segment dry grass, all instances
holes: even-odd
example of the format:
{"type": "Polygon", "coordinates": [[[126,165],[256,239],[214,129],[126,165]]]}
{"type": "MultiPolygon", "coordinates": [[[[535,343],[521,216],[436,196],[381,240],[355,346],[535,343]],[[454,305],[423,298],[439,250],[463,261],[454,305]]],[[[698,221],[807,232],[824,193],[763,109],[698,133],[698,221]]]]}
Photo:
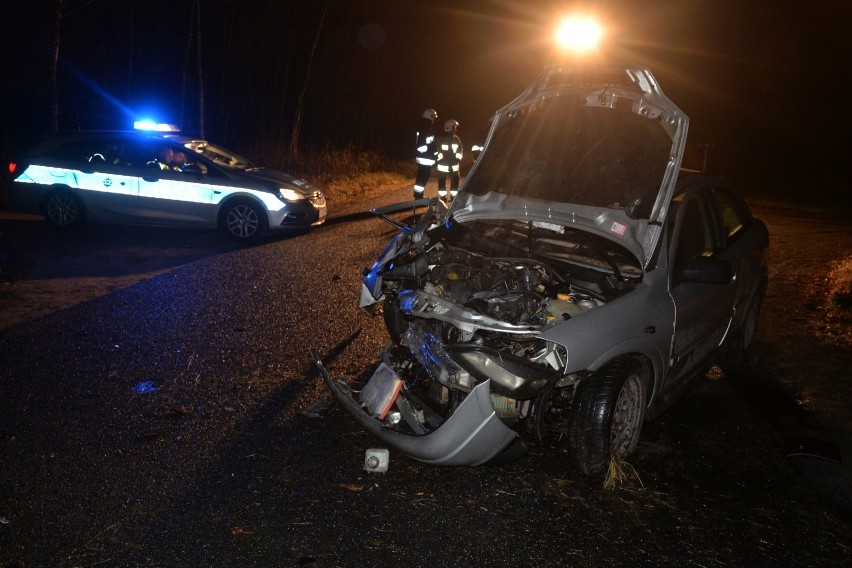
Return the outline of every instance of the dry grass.
{"type": "Polygon", "coordinates": [[[745,196],[748,204],[753,209],[760,210],[782,212],[798,212],[822,215],[827,214],[834,214],[838,212],[838,208],[836,204],[817,202],[803,202],[789,198],[777,197],[755,196],[745,196]]]}
{"type": "Polygon", "coordinates": [[[319,186],[326,194],[329,199],[335,202],[341,202],[370,196],[382,193],[389,189],[412,183],[411,177],[391,172],[366,172],[340,177],[333,177],[324,183],[320,182],[319,186]]]}
{"type": "Polygon", "coordinates": [[[831,310],[852,310],[852,255],[843,260],[834,263],[832,270],[828,272],[827,279],[828,286],[827,295],[828,308],[831,310]]]}
{"type": "Polygon", "coordinates": [[[316,187],[322,189],[330,200],[337,202],[347,201],[380,193],[390,188],[412,183],[415,170],[413,162],[393,160],[377,152],[350,147],[342,149],[327,149],[301,154],[296,158],[284,152],[269,151],[258,157],[257,162],[262,163],[308,180],[316,187]]]}
{"type": "Polygon", "coordinates": [[[3,275],[0,271],[0,306],[3,301],[9,300],[18,299],[21,295],[20,291],[16,289],[12,283],[7,281],[2,281],[3,275]]]}
{"type": "Polygon", "coordinates": [[[852,347],[852,255],[842,260],[834,262],[826,274],[817,278],[813,282],[809,296],[814,306],[814,324],[820,334],[831,342],[846,348],[852,347]]]}
{"type": "Polygon", "coordinates": [[[627,462],[619,458],[613,456],[610,461],[603,485],[604,489],[611,490],[623,485],[632,478],[635,478],[639,485],[644,489],[644,485],[635,468],[627,462]]]}

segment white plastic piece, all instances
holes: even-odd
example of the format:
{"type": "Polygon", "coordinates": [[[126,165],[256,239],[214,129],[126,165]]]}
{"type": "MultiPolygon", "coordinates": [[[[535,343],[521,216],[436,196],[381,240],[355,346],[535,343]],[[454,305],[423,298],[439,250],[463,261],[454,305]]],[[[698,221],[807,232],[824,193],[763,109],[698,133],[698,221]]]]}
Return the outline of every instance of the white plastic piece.
{"type": "Polygon", "coordinates": [[[366,450],[365,457],[364,469],[369,472],[387,472],[389,461],[389,452],[387,449],[373,448],[366,450]]]}

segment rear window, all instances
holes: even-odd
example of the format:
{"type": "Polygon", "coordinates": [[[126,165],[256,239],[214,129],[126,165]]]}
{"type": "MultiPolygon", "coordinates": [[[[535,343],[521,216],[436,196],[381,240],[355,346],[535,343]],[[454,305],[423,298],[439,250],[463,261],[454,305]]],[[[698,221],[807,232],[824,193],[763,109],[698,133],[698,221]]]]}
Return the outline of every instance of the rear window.
{"type": "Polygon", "coordinates": [[[53,159],[65,161],[78,162],[90,162],[99,158],[106,159],[107,149],[109,145],[106,140],[85,140],[68,142],[53,148],[43,153],[42,156],[53,159]]]}

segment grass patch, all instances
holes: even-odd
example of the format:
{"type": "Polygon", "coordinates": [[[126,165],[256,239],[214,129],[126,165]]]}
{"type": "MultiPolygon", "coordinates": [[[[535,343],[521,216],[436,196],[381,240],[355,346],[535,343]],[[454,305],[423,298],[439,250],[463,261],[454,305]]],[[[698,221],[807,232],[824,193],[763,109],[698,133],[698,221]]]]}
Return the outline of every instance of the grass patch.
{"type": "Polygon", "coordinates": [[[848,211],[848,209],[836,203],[835,204],[811,202],[807,203],[776,197],[754,197],[745,195],[745,198],[751,208],[772,211],[791,212],[789,211],[803,212],[812,214],[835,215],[841,212],[848,211]]]}
{"type": "Polygon", "coordinates": [[[20,293],[11,282],[6,282],[0,281],[0,303],[7,301],[13,300],[17,299],[21,297],[20,293]]]}
{"type": "Polygon", "coordinates": [[[814,312],[814,324],[819,334],[828,339],[833,343],[845,348],[852,346],[852,255],[833,263],[826,274],[815,279],[810,292],[816,308],[814,312]]]}
{"type": "Polygon", "coordinates": [[[835,263],[827,276],[827,282],[828,286],[827,295],[827,306],[830,311],[837,310],[848,311],[852,310],[852,255],[843,260],[835,263]]]}
{"type": "Polygon", "coordinates": [[[376,195],[392,188],[412,183],[415,170],[413,161],[392,160],[377,152],[350,147],[342,149],[328,148],[318,151],[302,153],[295,157],[282,150],[267,151],[257,158],[258,162],[307,180],[325,193],[328,199],[338,203],[376,195]]]}

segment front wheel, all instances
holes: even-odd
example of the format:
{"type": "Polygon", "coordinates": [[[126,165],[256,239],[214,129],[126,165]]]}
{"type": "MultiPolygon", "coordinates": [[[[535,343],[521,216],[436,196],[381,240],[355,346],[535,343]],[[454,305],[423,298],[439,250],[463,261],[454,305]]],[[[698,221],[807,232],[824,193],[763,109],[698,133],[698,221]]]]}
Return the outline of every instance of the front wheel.
{"type": "Polygon", "coordinates": [[[246,201],[239,201],[228,204],[222,212],[221,223],[226,232],[233,238],[240,241],[247,242],[258,240],[268,230],[268,219],[264,211],[256,204],[246,201]]]}
{"type": "Polygon", "coordinates": [[[599,373],[580,382],[575,390],[568,431],[570,454],[573,465],[583,473],[593,477],[599,477],[605,473],[612,459],[628,459],[635,451],[638,444],[647,404],[647,393],[650,374],[648,365],[639,358],[624,356],[615,360],[599,373]]]}
{"type": "Polygon", "coordinates": [[[47,222],[56,227],[64,229],[69,229],[79,227],[85,220],[85,210],[83,205],[79,198],[66,191],[58,191],[49,195],[46,200],[44,206],[44,215],[47,222]]]}

